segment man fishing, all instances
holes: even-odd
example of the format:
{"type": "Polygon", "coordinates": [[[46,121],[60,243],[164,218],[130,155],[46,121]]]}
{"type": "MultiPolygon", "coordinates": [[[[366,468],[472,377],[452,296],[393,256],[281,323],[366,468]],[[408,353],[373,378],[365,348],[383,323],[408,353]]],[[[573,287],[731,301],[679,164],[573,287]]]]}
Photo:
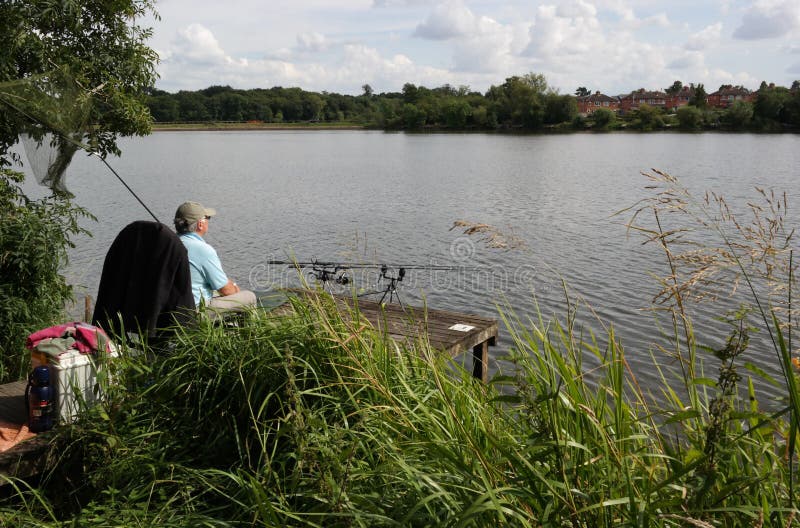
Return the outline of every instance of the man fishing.
{"type": "Polygon", "coordinates": [[[242,289],[226,275],[222,268],[221,262],[214,248],[203,239],[209,228],[209,221],[216,213],[215,209],[205,207],[199,203],[190,201],[180,205],[175,213],[174,224],[177,232],[188,253],[193,294],[196,306],[206,306],[214,316],[233,311],[243,311],[256,305],[256,295],[251,291],[242,289]],[[213,295],[215,290],[220,295],[213,295]]]}

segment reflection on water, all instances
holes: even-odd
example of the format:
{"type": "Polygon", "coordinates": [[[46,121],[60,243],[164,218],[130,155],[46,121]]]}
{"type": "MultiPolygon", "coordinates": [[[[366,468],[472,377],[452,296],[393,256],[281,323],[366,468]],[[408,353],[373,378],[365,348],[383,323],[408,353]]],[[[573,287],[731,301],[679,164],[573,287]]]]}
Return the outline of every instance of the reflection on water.
{"type": "MultiPolygon", "coordinates": [[[[743,206],[758,185],[799,196],[796,169],[800,160],[800,137],[793,135],[701,134],[633,134],[522,136],[479,134],[414,134],[344,131],[279,131],[273,132],[161,132],[148,137],[120,141],[124,157],[110,162],[163,222],[170,223],[178,203],[194,199],[219,210],[207,238],[218,250],[230,275],[260,290],[297,281],[296,270],[266,265],[268,260],[291,258],[456,266],[455,272],[409,271],[400,293],[405,303],[427,302],[431,307],[497,316],[497,304],[509,306],[523,320],[566,314],[565,292],[591,306],[579,320],[585,335],[593,331],[601,342],[605,333],[601,323],[613,324],[642,383],[658,384],[657,375],[646,368],[654,343],[666,344],[658,326],[666,322],[647,309],[658,287],[651,275],[667,272],[664,256],[624,228],[629,215],[613,216],[646,196],[642,172],[654,167],[677,176],[700,197],[706,188],[723,193],[732,204],[743,206]],[[491,224],[525,241],[524,249],[499,251],[451,226],[458,220],[491,224]]],[[[68,171],[70,189],[99,219],[89,227],[95,237],[79,239],[68,274],[80,293],[95,294],[104,255],[115,234],[128,223],[148,215],[96,159],[78,156],[68,171]]],[[[712,319],[721,310],[697,308],[696,332],[711,344],[723,342],[726,328],[712,319]]],[[[752,353],[767,371],[777,372],[774,360],[762,342],[752,353]]],[[[498,355],[509,345],[501,330],[500,345],[491,351],[498,355]]],[[[380,286],[374,277],[364,277],[364,288],[380,286]]]]}

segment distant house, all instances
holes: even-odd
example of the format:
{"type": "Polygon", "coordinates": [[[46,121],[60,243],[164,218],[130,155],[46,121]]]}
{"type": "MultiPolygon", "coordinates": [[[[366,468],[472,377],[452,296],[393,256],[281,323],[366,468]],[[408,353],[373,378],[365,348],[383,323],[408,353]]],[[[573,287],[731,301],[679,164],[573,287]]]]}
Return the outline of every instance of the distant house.
{"type": "Polygon", "coordinates": [[[684,86],[678,91],[671,94],[667,94],[666,108],[673,110],[679,108],[679,107],[688,105],[690,100],[695,96],[695,88],[688,86],[684,86]]]}
{"type": "Polygon", "coordinates": [[[650,106],[664,109],[668,108],[667,101],[668,97],[666,93],[659,91],[647,91],[642,88],[627,95],[621,96],[619,106],[622,113],[637,109],[640,105],[645,104],[650,106]]]}
{"type": "Polygon", "coordinates": [[[737,101],[744,101],[751,102],[755,100],[756,94],[741,86],[722,85],[719,90],[713,93],[708,96],[708,102],[709,106],[720,108],[726,108],[731,106],[737,101]]]}
{"type": "Polygon", "coordinates": [[[619,108],[619,102],[618,98],[609,96],[596,91],[595,93],[587,96],[577,98],[578,108],[579,113],[584,116],[592,114],[596,110],[600,108],[605,108],[616,112],[619,108]]]}

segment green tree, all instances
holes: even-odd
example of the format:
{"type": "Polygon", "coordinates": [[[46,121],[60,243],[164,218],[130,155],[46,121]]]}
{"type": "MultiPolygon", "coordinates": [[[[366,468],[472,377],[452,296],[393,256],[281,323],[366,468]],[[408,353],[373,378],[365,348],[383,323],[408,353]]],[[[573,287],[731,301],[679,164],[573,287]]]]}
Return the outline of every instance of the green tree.
{"type": "Polygon", "coordinates": [[[733,105],[729,108],[728,108],[723,117],[729,126],[735,129],[739,129],[748,127],[752,120],[754,111],[751,103],[743,101],[735,101],[733,105]]]}
{"type": "Polygon", "coordinates": [[[491,109],[496,115],[499,122],[504,125],[519,126],[530,129],[539,129],[544,121],[545,113],[544,97],[548,89],[547,83],[543,75],[530,73],[523,76],[514,76],[506,79],[502,86],[491,86],[486,95],[492,105],[491,109]]]}
{"type": "Polygon", "coordinates": [[[325,101],[318,95],[313,93],[304,97],[303,104],[304,110],[303,114],[305,119],[315,121],[319,119],[325,106],[325,101]]]}
{"type": "Polygon", "coordinates": [[[783,87],[775,87],[773,86],[760,89],[754,103],[754,116],[759,119],[762,123],[769,124],[769,122],[779,123],[788,121],[785,111],[787,103],[791,100],[791,94],[789,90],[783,87]]]}
{"type": "Polygon", "coordinates": [[[575,92],[575,96],[580,97],[585,97],[589,95],[590,95],[590,91],[585,87],[581,86],[577,88],[575,92]]]}
{"type": "Polygon", "coordinates": [[[468,120],[472,114],[472,107],[465,101],[460,98],[453,97],[445,102],[443,110],[444,122],[447,127],[457,129],[462,129],[466,127],[468,120]]]}
{"type": "Polygon", "coordinates": [[[707,94],[702,83],[693,86],[694,92],[690,99],[688,104],[700,108],[705,108],[707,105],[707,94]]]}
{"type": "Polygon", "coordinates": [[[681,128],[689,130],[698,129],[702,127],[703,121],[703,112],[695,106],[683,106],[677,109],[677,117],[681,128]]]}
{"type": "Polygon", "coordinates": [[[634,117],[633,126],[641,130],[646,131],[664,127],[664,122],[660,109],[646,104],[641,104],[633,113],[634,117]]]}
{"type": "Polygon", "coordinates": [[[402,108],[401,115],[402,123],[405,128],[412,129],[420,128],[425,124],[426,116],[425,112],[421,110],[414,105],[405,103],[402,108]]]}
{"type": "MultiPolygon", "coordinates": [[[[156,78],[155,64],[159,56],[145,44],[152,30],[136,25],[134,21],[153,11],[153,0],[74,0],[70,1],[52,0],[4,0],[0,5],[0,30],[4,43],[0,49],[0,83],[51,75],[56,71],[67,72],[71,89],[75,87],[98,103],[90,106],[89,121],[93,124],[84,131],[88,141],[100,154],[119,153],[116,143],[117,135],[141,135],[149,132],[151,121],[143,96],[144,91],[153,86],[156,78]]],[[[29,126],[30,118],[5,110],[0,115],[0,155],[5,155],[9,146],[15,142],[19,132],[29,126]]],[[[39,121],[48,119],[42,116],[33,116],[39,121]]]]}
{"type": "Polygon", "coordinates": [[[612,110],[605,108],[599,108],[592,113],[591,117],[594,123],[595,128],[604,129],[608,128],[615,122],[616,118],[616,114],[612,110]]]}
{"type": "Polygon", "coordinates": [[[545,101],[544,116],[544,123],[551,124],[556,124],[570,122],[577,116],[578,112],[577,102],[574,96],[568,95],[559,95],[555,93],[550,93],[544,96],[545,101]]]}
{"type": "Polygon", "coordinates": [[[144,97],[155,81],[156,53],[145,44],[151,32],[133,22],[154,10],[152,0],[36,0],[4,0],[0,5],[0,34],[4,37],[0,50],[0,219],[0,350],[16,352],[0,355],[0,380],[20,376],[26,369],[21,352],[24,338],[28,333],[58,321],[72,293],[61,272],[66,262],[66,249],[72,245],[72,237],[81,232],[77,220],[87,212],[73,204],[67,195],[58,192],[40,200],[32,200],[19,188],[24,176],[13,168],[20,160],[11,150],[21,133],[49,132],[61,138],[68,134],[89,144],[99,155],[118,154],[117,137],[149,133],[151,118],[144,97]],[[86,114],[77,119],[70,114],[77,108],[85,109],[86,114]]]}
{"type": "Polygon", "coordinates": [[[665,89],[665,92],[670,95],[672,95],[676,94],[682,90],[683,88],[683,84],[680,80],[676,80],[671,86],[665,89]]]}
{"type": "Polygon", "coordinates": [[[410,83],[404,84],[402,89],[403,99],[404,103],[411,104],[416,104],[419,98],[419,90],[414,84],[410,83]]]}

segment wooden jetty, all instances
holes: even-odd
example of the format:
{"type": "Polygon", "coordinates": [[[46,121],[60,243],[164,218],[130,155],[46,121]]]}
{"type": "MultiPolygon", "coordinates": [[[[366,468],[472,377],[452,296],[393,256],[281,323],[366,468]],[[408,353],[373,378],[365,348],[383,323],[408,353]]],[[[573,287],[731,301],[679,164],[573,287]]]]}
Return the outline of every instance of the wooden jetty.
{"type": "MultiPolygon", "coordinates": [[[[495,344],[498,333],[497,320],[470,314],[406,306],[395,303],[383,304],[373,301],[336,296],[334,301],[340,306],[343,317],[352,317],[357,322],[363,319],[379,332],[384,333],[400,344],[412,345],[422,340],[428,342],[433,349],[454,358],[471,351],[473,358],[472,372],[474,377],[484,382],[488,382],[488,347],[495,344]]],[[[0,477],[11,477],[24,478],[34,476],[44,471],[48,463],[48,435],[39,435],[0,453],[0,477]]],[[[28,418],[24,400],[25,380],[0,386],[0,421],[24,425],[28,418]]],[[[276,310],[280,312],[289,309],[289,305],[284,305],[276,310]]]]}
{"type": "Polygon", "coordinates": [[[365,319],[380,333],[384,333],[400,344],[412,345],[422,340],[428,342],[434,350],[455,358],[471,350],[473,355],[472,374],[476,378],[488,383],[488,346],[495,346],[498,333],[498,325],[497,320],[471,314],[402,305],[395,303],[383,303],[361,299],[356,300],[349,296],[333,296],[337,304],[343,308],[341,312],[365,319]]]}

